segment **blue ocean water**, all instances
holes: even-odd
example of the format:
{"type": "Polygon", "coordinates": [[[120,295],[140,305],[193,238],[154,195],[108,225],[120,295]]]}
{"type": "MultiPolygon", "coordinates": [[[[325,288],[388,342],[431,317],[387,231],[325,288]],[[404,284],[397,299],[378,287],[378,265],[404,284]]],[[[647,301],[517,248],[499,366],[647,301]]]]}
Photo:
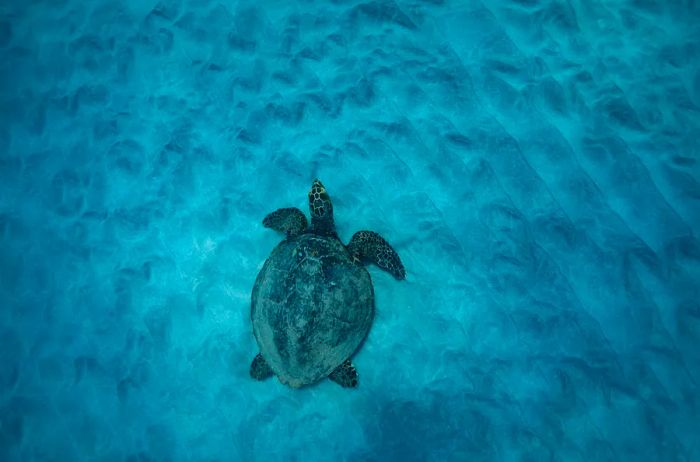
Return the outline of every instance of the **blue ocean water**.
{"type": "Polygon", "coordinates": [[[6,0],[0,6],[0,456],[2,461],[294,461],[393,461],[700,460],[700,289],[700,5],[694,1],[392,0],[287,2],[6,0]],[[354,359],[361,385],[352,391],[328,381],[296,391],[273,380],[254,382],[247,371],[257,350],[250,321],[250,295],[255,276],[281,236],[261,226],[264,215],[280,206],[307,209],[306,194],[314,177],[322,179],[333,198],[337,229],[345,242],[359,229],[377,230],[397,249],[408,271],[403,282],[371,266],[378,312],[369,338],[354,359]]]}

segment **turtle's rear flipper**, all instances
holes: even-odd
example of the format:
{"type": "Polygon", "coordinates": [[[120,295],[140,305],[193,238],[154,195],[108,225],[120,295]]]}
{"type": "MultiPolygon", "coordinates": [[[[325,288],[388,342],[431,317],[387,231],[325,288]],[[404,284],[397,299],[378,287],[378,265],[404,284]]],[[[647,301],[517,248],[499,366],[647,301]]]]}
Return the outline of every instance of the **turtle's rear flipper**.
{"type": "Polygon", "coordinates": [[[354,366],[349,359],[348,359],[329,375],[329,379],[346,388],[357,388],[359,376],[354,366]]]}
{"type": "Polygon", "coordinates": [[[360,231],[355,233],[347,247],[352,256],[362,262],[371,262],[392,274],[396,279],[401,280],[405,278],[405,270],[398,255],[388,242],[377,233],[370,231],[360,231]]]}
{"type": "Polygon", "coordinates": [[[307,229],[307,220],[304,214],[297,208],[281,208],[269,214],[264,218],[263,223],[264,226],[281,232],[285,232],[288,236],[293,236],[301,233],[307,229]]]}
{"type": "Polygon", "coordinates": [[[251,377],[257,380],[264,380],[272,376],[273,372],[272,370],[260,353],[258,353],[254,359],[250,367],[250,373],[251,377]]]}

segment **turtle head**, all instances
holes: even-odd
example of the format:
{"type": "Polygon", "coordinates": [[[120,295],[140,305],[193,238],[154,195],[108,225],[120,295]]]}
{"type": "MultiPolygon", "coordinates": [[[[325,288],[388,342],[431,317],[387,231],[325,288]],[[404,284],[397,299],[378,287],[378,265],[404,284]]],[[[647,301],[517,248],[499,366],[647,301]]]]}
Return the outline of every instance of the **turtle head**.
{"type": "Polygon", "coordinates": [[[312,182],[312,186],[308,194],[310,213],[313,221],[328,221],[332,222],[333,218],[333,210],[330,198],[323,184],[317,179],[312,182]]]}

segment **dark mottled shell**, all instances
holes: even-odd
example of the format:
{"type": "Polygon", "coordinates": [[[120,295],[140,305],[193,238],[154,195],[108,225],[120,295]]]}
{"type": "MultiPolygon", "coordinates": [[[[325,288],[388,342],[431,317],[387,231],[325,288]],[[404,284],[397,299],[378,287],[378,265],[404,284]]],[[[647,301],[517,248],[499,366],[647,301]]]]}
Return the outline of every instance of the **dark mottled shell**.
{"type": "Polygon", "coordinates": [[[254,333],[262,355],[282,382],[294,387],[310,384],[328,376],[333,370],[354,353],[368,334],[374,315],[374,296],[370,275],[364,267],[355,263],[343,244],[335,237],[324,237],[312,234],[304,234],[284,241],[275,248],[265,263],[256,280],[252,294],[251,315],[254,333]]]}

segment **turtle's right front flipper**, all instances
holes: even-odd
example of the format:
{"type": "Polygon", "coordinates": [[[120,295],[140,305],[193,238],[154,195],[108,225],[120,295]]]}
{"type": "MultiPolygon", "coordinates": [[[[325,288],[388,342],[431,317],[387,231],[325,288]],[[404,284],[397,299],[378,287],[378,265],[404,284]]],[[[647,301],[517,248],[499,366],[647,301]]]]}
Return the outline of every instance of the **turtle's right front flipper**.
{"type": "Polygon", "coordinates": [[[288,236],[294,236],[303,233],[307,227],[307,220],[304,214],[297,208],[281,208],[269,214],[264,218],[263,223],[264,226],[281,232],[285,232],[288,236]]]}
{"type": "Polygon", "coordinates": [[[386,240],[381,237],[378,233],[370,231],[360,231],[355,233],[347,247],[352,256],[358,260],[364,262],[371,262],[392,274],[396,279],[400,280],[405,279],[405,269],[397,253],[386,240]]]}

